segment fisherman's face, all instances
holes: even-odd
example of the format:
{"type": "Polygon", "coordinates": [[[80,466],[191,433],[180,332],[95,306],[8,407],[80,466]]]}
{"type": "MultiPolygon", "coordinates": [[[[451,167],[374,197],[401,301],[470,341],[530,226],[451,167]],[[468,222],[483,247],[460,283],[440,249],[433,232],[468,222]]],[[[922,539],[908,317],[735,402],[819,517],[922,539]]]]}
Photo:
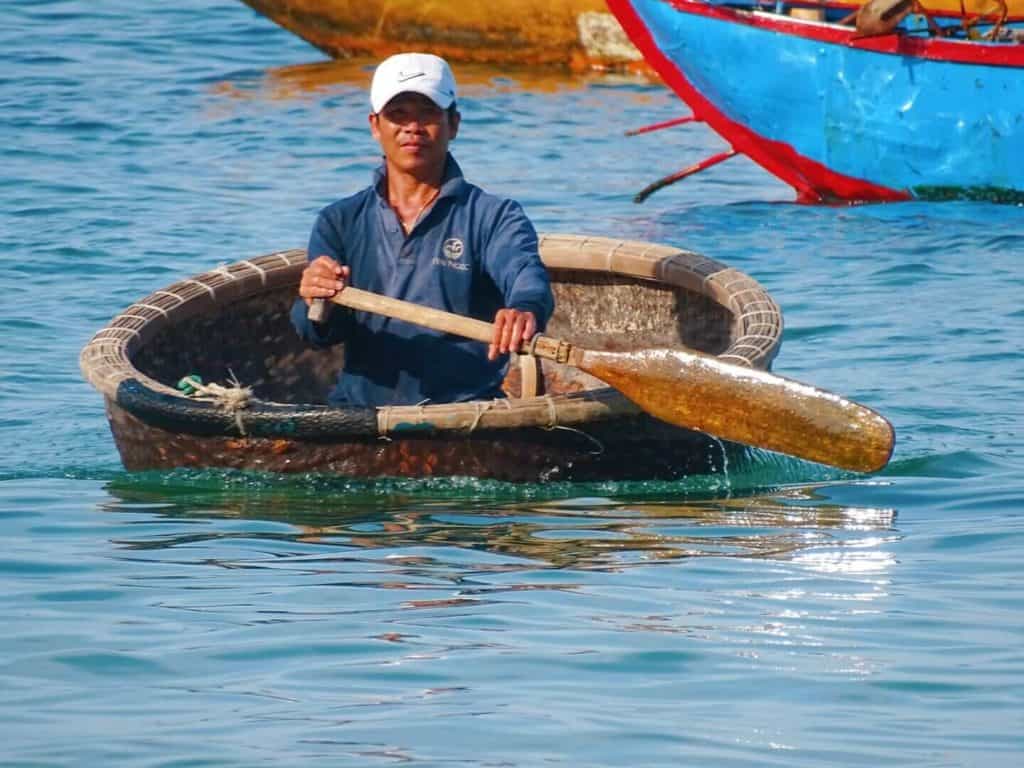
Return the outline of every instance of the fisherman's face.
{"type": "Polygon", "coordinates": [[[443,166],[450,141],[456,136],[459,124],[459,115],[443,110],[429,98],[417,93],[407,92],[394,97],[379,113],[370,115],[371,133],[380,144],[388,161],[402,171],[413,173],[434,170],[443,166]]]}

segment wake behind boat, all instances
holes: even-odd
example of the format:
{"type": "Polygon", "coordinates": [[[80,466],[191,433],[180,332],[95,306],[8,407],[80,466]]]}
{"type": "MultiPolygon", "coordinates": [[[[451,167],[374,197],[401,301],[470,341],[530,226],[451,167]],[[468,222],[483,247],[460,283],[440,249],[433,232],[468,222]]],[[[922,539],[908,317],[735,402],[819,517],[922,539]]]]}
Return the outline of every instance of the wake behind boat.
{"type": "Polygon", "coordinates": [[[864,30],[866,13],[844,4],[808,2],[760,4],[695,0],[609,0],[608,5],[648,62],[691,109],[693,115],[674,122],[706,122],[730,147],[652,185],[637,198],[738,155],[745,155],[794,188],[800,202],[978,199],[1014,202],[1024,200],[1024,7],[1020,0],[968,0],[963,12],[954,11],[947,0],[923,0],[919,4],[889,2],[880,13],[896,23],[864,30]],[[930,2],[942,2],[933,12],[927,11],[930,2]]]}

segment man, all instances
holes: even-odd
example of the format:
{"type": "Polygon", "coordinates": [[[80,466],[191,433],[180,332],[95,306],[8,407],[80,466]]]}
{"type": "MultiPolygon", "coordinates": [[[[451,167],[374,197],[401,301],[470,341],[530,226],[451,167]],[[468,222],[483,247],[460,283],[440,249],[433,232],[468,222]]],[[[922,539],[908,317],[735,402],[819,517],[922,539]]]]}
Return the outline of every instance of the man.
{"type": "Polygon", "coordinates": [[[376,68],[371,87],[370,130],[384,154],[371,186],[320,211],[308,245],[309,263],[302,276],[291,320],[302,337],[318,347],[345,342],[345,366],[328,401],[335,405],[380,405],[452,402],[499,397],[509,353],[544,327],[554,307],[547,273],[539,257],[537,235],[519,204],[486,193],[466,181],[447,147],[459,130],[454,78],[445,60],[427,53],[403,53],[388,58],[376,68]],[[307,309],[315,299],[328,299],[347,285],[495,323],[495,332],[490,347],[381,316],[335,308],[322,323],[310,321],[307,309]]]}

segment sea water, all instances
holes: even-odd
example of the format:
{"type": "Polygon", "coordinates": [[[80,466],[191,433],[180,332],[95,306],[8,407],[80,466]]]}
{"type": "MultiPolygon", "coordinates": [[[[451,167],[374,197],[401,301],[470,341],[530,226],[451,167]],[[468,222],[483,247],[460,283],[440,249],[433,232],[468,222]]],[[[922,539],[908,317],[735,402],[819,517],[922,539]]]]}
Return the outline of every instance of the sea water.
{"type": "Polygon", "coordinates": [[[668,483],[511,485],[470,479],[361,481],[198,471],[130,474],[121,469],[98,394],[79,375],[76,356],[84,343],[118,311],[156,288],[219,264],[304,244],[317,209],[367,183],[378,158],[367,128],[369,62],[336,64],[235,0],[157,2],[6,2],[0,29],[0,407],[0,764],[15,766],[469,765],[474,766],[1014,766],[1024,762],[1024,409],[1023,208],[976,203],[809,207],[792,204],[793,192],[744,159],[735,159],[635,204],[630,198],[650,181],[725,148],[711,132],[694,125],[625,139],[623,131],[688,113],[668,90],[644,79],[457,68],[463,124],[453,150],[471,181],[521,201],[540,230],[657,241],[701,252],[755,276],[782,305],[787,329],[775,370],[864,402],[892,419],[899,437],[891,466],[867,478],[765,453],[731,465],[727,474],[668,483]]]}

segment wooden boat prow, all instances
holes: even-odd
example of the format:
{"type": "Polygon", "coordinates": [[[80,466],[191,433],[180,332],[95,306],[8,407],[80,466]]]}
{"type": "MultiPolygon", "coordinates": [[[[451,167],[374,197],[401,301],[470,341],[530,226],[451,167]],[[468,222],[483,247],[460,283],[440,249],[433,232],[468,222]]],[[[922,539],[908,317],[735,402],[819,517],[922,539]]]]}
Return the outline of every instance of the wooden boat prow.
{"type": "Polygon", "coordinates": [[[380,59],[400,51],[421,50],[441,55],[452,62],[500,65],[504,67],[550,67],[580,71],[596,67],[628,68],[629,63],[642,64],[642,57],[628,40],[602,0],[506,0],[500,3],[483,3],[476,0],[448,0],[442,3],[424,3],[417,0],[243,0],[247,5],[334,58],[369,57],[380,59]]]}
{"type": "MultiPolygon", "coordinates": [[[[490,401],[377,408],[334,408],[324,402],[343,360],[343,346],[324,351],[305,347],[287,318],[306,257],[302,250],[290,250],[236,263],[177,282],[129,306],[83,348],[80,360],[84,376],[104,395],[110,425],[124,464],[129,470],[214,467],[281,472],[323,472],[352,476],[472,476],[514,481],[664,479],[719,470],[731,446],[709,436],[665,424],[643,413],[620,393],[572,367],[524,356],[511,365],[505,385],[509,398],[490,401]],[[185,396],[175,385],[191,373],[207,381],[225,382],[232,375],[254,394],[242,405],[185,396]]],[[[737,364],[767,369],[781,344],[782,316],[777,304],[754,279],[717,261],[689,251],[649,243],[567,235],[549,235],[541,238],[541,254],[551,273],[557,306],[547,332],[594,349],[618,350],[652,346],[686,346],[737,364]]]]}

